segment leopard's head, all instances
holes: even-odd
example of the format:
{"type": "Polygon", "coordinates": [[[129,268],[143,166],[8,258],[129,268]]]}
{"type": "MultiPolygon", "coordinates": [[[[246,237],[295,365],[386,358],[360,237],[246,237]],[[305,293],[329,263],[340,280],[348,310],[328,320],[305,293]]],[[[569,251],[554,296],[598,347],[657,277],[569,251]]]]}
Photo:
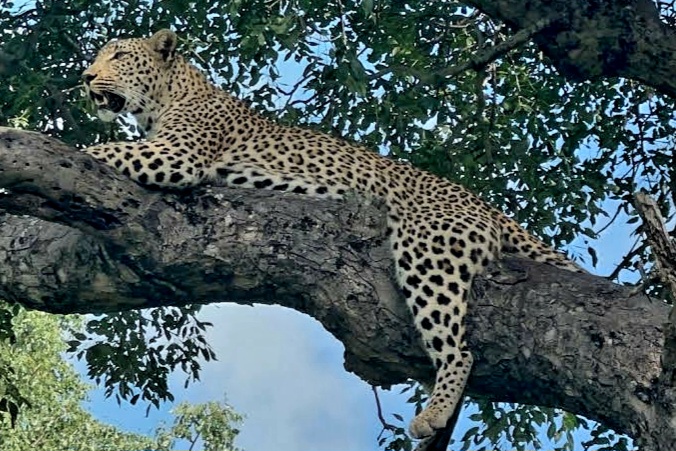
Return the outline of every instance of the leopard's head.
{"type": "Polygon", "coordinates": [[[165,29],[146,39],[127,39],[111,41],[100,50],[95,60],[83,73],[82,77],[85,90],[97,108],[98,116],[105,121],[112,121],[121,113],[142,114],[161,105],[163,94],[169,82],[168,76],[175,59],[175,51],[177,40],[175,33],[165,29]]]}

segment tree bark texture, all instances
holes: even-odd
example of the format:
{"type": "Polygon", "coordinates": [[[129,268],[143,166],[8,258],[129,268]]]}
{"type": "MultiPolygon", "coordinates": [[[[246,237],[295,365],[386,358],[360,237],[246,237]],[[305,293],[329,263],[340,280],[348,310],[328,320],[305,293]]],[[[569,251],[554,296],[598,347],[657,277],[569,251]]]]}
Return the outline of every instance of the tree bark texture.
{"type": "MultiPolygon", "coordinates": [[[[433,368],[422,349],[407,310],[391,278],[392,264],[385,236],[384,207],[353,196],[343,201],[325,201],[289,194],[206,186],[185,194],[150,191],[121,176],[90,157],[46,136],[0,127],[0,217],[0,297],[34,309],[57,313],[97,313],[169,305],[222,302],[277,304],[303,312],[315,318],[345,345],[345,367],[370,383],[389,386],[410,378],[431,382],[433,368]]],[[[643,442],[645,450],[673,451],[676,427],[673,378],[666,382],[661,361],[669,307],[595,276],[575,274],[525,260],[508,258],[476,282],[469,317],[469,342],[476,358],[468,392],[491,399],[558,407],[596,419],[643,442]]]]}
{"type": "MultiPolygon", "coordinates": [[[[561,73],[572,80],[592,80],[610,77],[624,77],[642,82],[671,97],[676,97],[676,28],[665,23],[662,19],[656,2],[652,0],[481,0],[468,0],[467,3],[479,9],[495,20],[504,22],[516,32],[527,30],[545,18],[552,20],[552,25],[534,34],[532,38],[561,73]]],[[[650,436],[644,443],[644,449],[676,449],[676,422],[674,418],[676,407],[676,396],[673,388],[676,384],[676,322],[664,322],[664,347],[661,359],[663,368],[655,385],[657,397],[662,400],[653,414],[662,419],[663,428],[643,427],[645,436],[650,436]]]]}
{"type": "Polygon", "coordinates": [[[676,95],[676,79],[673,75],[676,71],[676,30],[663,22],[655,2],[650,0],[468,0],[467,3],[481,10],[493,19],[504,22],[517,31],[526,29],[536,22],[545,18],[554,19],[556,24],[534,36],[534,40],[563,75],[576,80],[596,79],[604,77],[625,77],[643,82],[672,97],[676,95]]]}

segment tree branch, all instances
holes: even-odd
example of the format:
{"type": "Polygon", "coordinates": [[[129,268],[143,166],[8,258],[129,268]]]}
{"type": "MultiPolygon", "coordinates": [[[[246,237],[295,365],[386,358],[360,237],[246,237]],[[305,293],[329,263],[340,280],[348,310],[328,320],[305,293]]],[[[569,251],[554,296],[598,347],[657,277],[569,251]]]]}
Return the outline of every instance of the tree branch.
{"type": "Polygon", "coordinates": [[[415,77],[419,80],[428,80],[432,77],[445,78],[454,77],[465,72],[470,69],[478,70],[482,69],[489,64],[514,49],[522,45],[532,39],[537,34],[550,27],[557,22],[558,18],[548,18],[540,19],[526,27],[504,41],[470,57],[468,61],[439,70],[431,72],[420,71],[411,67],[405,67],[397,65],[388,67],[372,73],[367,77],[370,79],[377,79],[395,70],[399,70],[415,77]]]}
{"type": "MultiPolygon", "coordinates": [[[[655,270],[656,276],[670,291],[672,300],[676,299],[676,245],[670,236],[667,230],[657,202],[646,193],[640,191],[634,194],[634,205],[642,220],[646,238],[652,249],[655,260],[655,270]]],[[[672,409],[676,404],[676,309],[672,308],[668,321],[664,324],[665,344],[662,360],[662,372],[658,386],[662,398],[671,400],[672,409]]]]}
{"type": "Polygon", "coordinates": [[[555,26],[546,29],[535,37],[535,42],[551,58],[552,62],[564,76],[579,80],[607,77],[625,77],[641,81],[672,97],[676,95],[676,80],[673,76],[676,66],[676,30],[662,22],[656,4],[651,0],[610,1],[606,0],[595,1],[581,0],[560,1],[538,0],[467,0],[468,4],[476,7],[495,20],[503,21],[517,31],[525,29],[543,18],[556,17],[560,19],[555,26]]]}
{"type": "Polygon", "coordinates": [[[471,57],[469,61],[444,69],[435,73],[436,75],[444,77],[453,77],[466,71],[471,68],[477,70],[482,68],[514,49],[522,45],[530,40],[536,35],[556,23],[560,18],[548,17],[539,19],[529,26],[522,29],[506,40],[486,50],[471,57]]]}
{"type": "MultiPolygon", "coordinates": [[[[392,385],[410,378],[431,382],[433,370],[419,343],[411,318],[390,277],[391,267],[382,206],[368,204],[354,196],[343,202],[312,199],[294,195],[260,191],[205,188],[189,193],[165,193],[146,190],[85,155],[42,135],[0,128],[0,185],[9,191],[0,198],[0,297],[46,312],[106,312],[163,305],[222,302],[279,304],[312,315],[345,345],[345,367],[372,384],[392,385]]],[[[506,258],[503,268],[477,280],[468,320],[470,346],[476,357],[468,391],[491,399],[559,407],[603,422],[616,430],[644,440],[644,450],[669,451],[676,438],[673,400],[655,388],[664,341],[663,321],[668,316],[669,306],[647,300],[643,295],[629,296],[630,290],[594,276],[575,274],[527,261],[506,258]]]]}

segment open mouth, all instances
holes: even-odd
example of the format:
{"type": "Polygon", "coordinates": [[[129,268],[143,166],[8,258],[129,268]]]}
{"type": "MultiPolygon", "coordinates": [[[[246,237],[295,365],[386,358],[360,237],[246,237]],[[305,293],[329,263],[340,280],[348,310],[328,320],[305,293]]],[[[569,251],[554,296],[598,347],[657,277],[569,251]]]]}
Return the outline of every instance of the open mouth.
{"type": "Polygon", "coordinates": [[[100,94],[90,90],[90,96],[94,102],[98,109],[104,109],[109,110],[115,113],[119,113],[124,107],[127,100],[123,97],[108,91],[104,91],[100,94]]]}

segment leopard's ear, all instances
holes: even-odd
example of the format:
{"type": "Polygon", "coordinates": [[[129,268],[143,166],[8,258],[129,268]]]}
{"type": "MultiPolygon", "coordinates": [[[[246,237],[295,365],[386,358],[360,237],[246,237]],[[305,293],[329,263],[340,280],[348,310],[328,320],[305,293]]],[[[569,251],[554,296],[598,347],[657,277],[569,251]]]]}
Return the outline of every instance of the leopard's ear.
{"type": "Polygon", "coordinates": [[[168,29],[163,29],[152,35],[148,40],[148,42],[152,50],[158,53],[161,57],[163,61],[168,62],[174,58],[177,41],[177,37],[175,33],[168,29]]]}

